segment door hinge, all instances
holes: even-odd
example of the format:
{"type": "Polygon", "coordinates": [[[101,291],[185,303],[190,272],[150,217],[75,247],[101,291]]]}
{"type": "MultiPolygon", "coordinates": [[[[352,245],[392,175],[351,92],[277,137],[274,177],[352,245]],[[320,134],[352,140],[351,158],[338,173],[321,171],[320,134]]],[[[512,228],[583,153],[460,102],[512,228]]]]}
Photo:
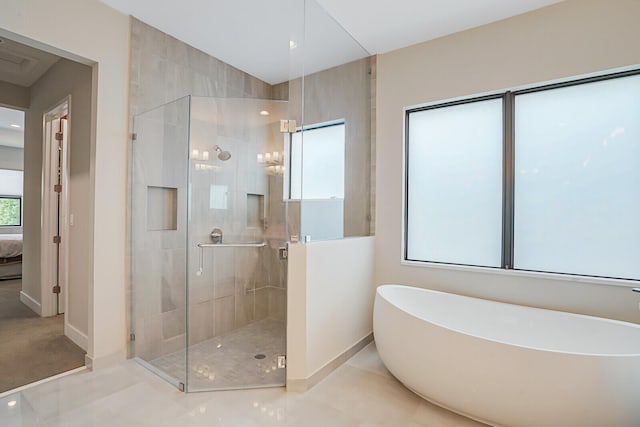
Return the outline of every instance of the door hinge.
{"type": "Polygon", "coordinates": [[[63,133],[61,132],[59,132],[55,134],[55,139],[58,141],[62,141],[63,139],[63,133]]]}
{"type": "Polygon", "coordinates": [[[130,333],[130,341],[135,341],[135,335],[134,333],[130,333]]]}
{"type": "Polygon", "coordinates": [[[280,132],[283,133],[294,133],[296,130],[296,120],[280,120],[280,132]]]}
{"type": "Polygon", "coordinates": [[[277,367],[278,369],[282,369],[286,368],[286,355],[281,355],[277,357],[277,367]]]}
{"type": "Polygon", "coordinates": [[[282,261],[283,260],[288,258],[288,251],[287,247],[283,247],[279,248],[279,257],[282,261]]]}
{"type": "Polygon", "coordinates": [[[56,244],[60,244],[61,242],[61,236],[59,235],[55,235],[57,236],[53,236],[53,243],[56,244]]]}
{"type": "Polygon", "coordinates": [[[55,285],[54,287],[53,285],[52,292],[55,294],[60,294],[61,292],[61,287],[59,285],[55,285]]]}
{"type": "Polygon", "coordinates": [[[132,141],[136,141],[137,139],[137,133],[131,133],[131,139],[132,141]]]}
{"type": "Polygon", "coordinates": [[[62,191],[62,186],[61,184],[58,184],[54,185],[54,192],[59,193],[63,192],[62,191]]]}

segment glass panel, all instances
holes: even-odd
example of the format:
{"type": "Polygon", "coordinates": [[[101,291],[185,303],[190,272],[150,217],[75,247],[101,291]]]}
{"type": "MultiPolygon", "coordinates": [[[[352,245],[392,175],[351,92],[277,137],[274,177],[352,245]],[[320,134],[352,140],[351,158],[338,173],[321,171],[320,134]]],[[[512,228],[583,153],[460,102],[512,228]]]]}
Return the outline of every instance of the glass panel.
{"type": "Polygon", "coordinates": [[[278,356],[285,355],[286,275],[286,261],[279,259],[278,249],[285,246],[287,241],[286,204],[283,195],[283,179],[286,168],[284,158],[284,137],[280,130],[280,120],[287,118],[288,106],[286,101],[243,99],[219,99],[194,97],[192,101],[191,132],[191,186],[189,247],[194,248],[189,257],[189,326],[188,391],[261,387],[285,384],[285,368],[278,366],[278,356]],[[218,236],[215,243],[211,236],[215,229],[218,236]]]}
{"type": "Polygon", "coordinates": [[[187,251],[187,202],[189,127],[189,99],[186,97],[134,117],[134,128],[137,138],[132,144],[131,203],[131,274],[132,290],[131,323],[135,339],[132,343],[132,355],[144,365],[177,386],[186,382],[186,307],[185,298],[187,286],[186,267],[187,251]]]}
{"type": "Polygon", "coordinates": [[[345,127],[343,123],[339,123],[305,130],[304,149],[306,154],[304,164],[302,154],[302,131],[292,134],[291,142],[290,181],[291,185],[290,194],[290,199],[344,199],[344,184],[345,166],[344,162],[345,144],[345,127]],[[304,194],[302,194],[302,181],[305,181],[304,194]]]}
{"type": "MultiPolygon", "coordinates": [[[[303,131],[295,137],[300,139],[302,165],[301,196],[300,207],[301,211],[300,230],[302,235],[313,240],[339,239],[345,237],[371,235],[374,226],[372,215],[372,147],[371,120],[373,80],[375,76],[375,59],[356,41],[314,0],[306,0],[304,14],[305,33],[304,42],[304,107],[302,121],[297,124],[303,131]],[[344,122],[344,141],[342,170],[336,173],[334,168],[324,168],[322,157],[334,151],[327,147],[319,150],[315,140],[319,135],[318,125],[331,122],[344,122]],[[343,182],[343,196],[317,187],[322,181],[343,182]],[[307,137],[312,140],[307,144],[307,137]]],[[[333,161],[333,166],[338,167],[340,162],[333,161]]],[[[325,132],[339,131],[336,127],[325,132]]]]}
{"type": "Polygon", "coordinates": [[[516,134],[515,181],[515,268],[522,269],[635,279],[640,279],[640,248],[637,243],[640,239],[640,192],[637,184],[640,180],[640,120],[640,75],[516,96],[515,130],[516,134]]]}
{"type": "Polygon", "coordinates": [[[499,267],[501,262],[502,208],[502,99],[495,99],[409,113],[408,135],[407,226],[407,259],[417,260],[472,265],[499,267]]]}

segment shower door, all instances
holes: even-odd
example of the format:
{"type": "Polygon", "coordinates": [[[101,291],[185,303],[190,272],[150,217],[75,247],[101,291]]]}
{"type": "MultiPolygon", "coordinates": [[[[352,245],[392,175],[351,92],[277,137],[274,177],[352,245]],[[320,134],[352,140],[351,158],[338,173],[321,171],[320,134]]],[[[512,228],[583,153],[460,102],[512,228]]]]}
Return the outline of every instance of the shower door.
{"type": "Polygon", "coordinates": [[[287,170],[284,158],[285,135],[280,132],[280,120],[287,118],[288,102],[256,99],[226,99],[193,97],[191,107],[190,138],[190,174],[188,288],[188,356],[187,391],[278,386],[285,384],[286,278],[287,205],[283,196],[283,178],[287,170]]]}
{"type": "Polygon", "coordinates": [[[187,335],[186,293],[187,289],[187,219],[189,147],[189,97],[185,97],[134,117],[134,134],[131,151],[130,251],[131,261],[131,353],[136,360],[182,390],[185,388],[187,363],[186,351],[187,335]]]}

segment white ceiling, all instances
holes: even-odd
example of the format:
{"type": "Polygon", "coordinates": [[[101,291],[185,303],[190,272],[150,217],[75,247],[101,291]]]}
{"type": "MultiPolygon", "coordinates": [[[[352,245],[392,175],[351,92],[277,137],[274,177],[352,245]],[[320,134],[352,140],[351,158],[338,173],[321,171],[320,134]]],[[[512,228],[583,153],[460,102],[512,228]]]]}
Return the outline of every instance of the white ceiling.
{"type": "Polygon", "coordinates": [[[506,18],[555,3],[560,0],[316,0],[319,2],[296,0],[181,0],[101,0],[106,4],[135,17],[219,59],[272,84],[331,67],[371,54],[382,53],[506,18]],[[289,50],[289,41],[294,41],[299,47],[289,50]],[[305,46],[301,45],[305,34],[305,46]]]}
{"type": "Polygon", "coordinates": [[[16,110],[0,107],[0,146],[6,146],[20,148],[24,147],[24,112],[16,110]],[[10,125],[16,125],[21,126],[18,128],[10,125]]]}
{"type": "Polygon", "coordinates": [[[371,53],[383,53],[490,23],[556,3],[563,0],[396,0],[392,1],[372,0],[316,0],[371,53]]]}

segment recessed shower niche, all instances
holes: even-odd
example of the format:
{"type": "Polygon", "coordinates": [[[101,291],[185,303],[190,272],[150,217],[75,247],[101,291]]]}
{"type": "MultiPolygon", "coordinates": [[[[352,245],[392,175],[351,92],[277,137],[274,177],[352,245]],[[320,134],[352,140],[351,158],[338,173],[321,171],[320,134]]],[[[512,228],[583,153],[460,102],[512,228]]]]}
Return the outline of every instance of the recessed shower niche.
{"type": "Polygon", "coordinates": [[[177,188],[149,186],[147,188],[147,230],[177,230],[177,188]]]}

